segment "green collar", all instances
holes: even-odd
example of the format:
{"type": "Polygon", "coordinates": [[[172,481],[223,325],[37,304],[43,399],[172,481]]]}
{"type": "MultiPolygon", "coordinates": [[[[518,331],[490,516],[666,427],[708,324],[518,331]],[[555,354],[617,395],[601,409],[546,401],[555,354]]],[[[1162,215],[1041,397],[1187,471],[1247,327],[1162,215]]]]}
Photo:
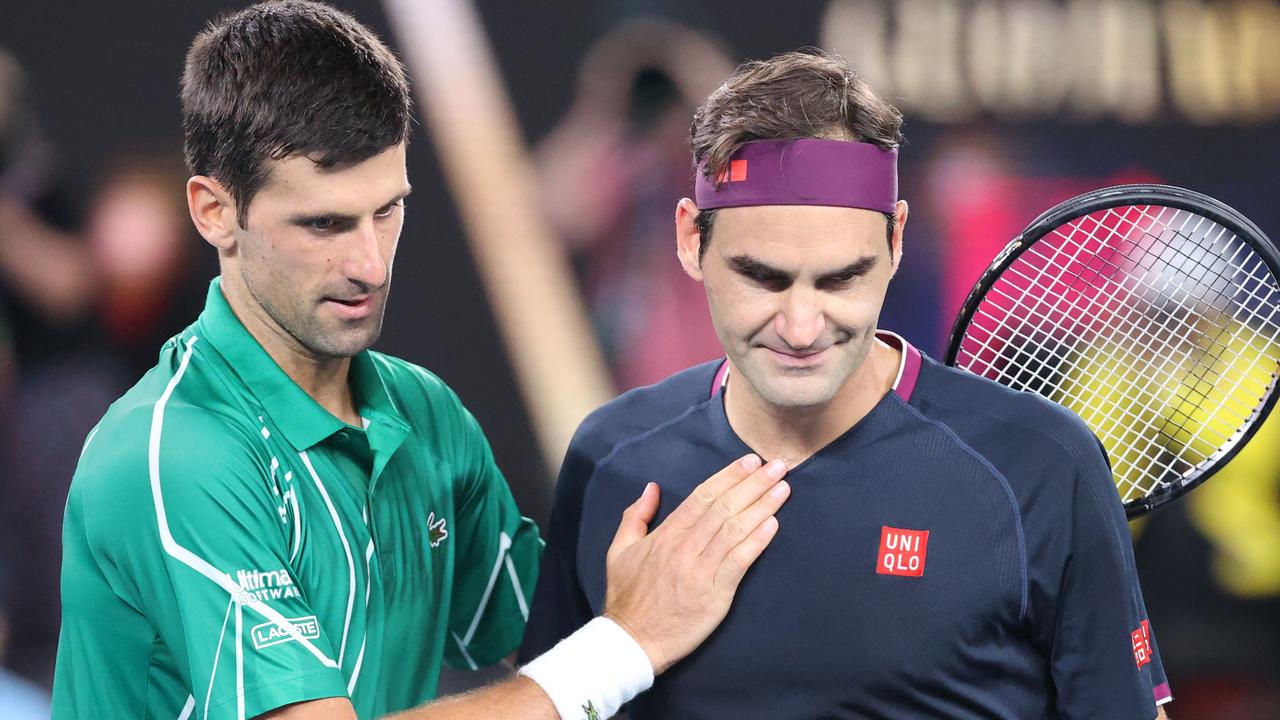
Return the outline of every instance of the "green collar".
{"type": "MultiPolygon", "coordinates": [[[[247,330],[231,309],[221,290],[220,278],[215,278],[210,285],[205,308],[198,321],[198,333],[225,359],[247,388],[261,403],[277,427],[298,452],[307,450],[348,425],[323,408],[291,379],[247,330]]],[[[369,351],[364,350],[352,358],[350,373],[355,402],[371,433],[380,432],[374,426],[381,426],[402,437],[409,429],[388,393],[384,381],[369,351]]]]}

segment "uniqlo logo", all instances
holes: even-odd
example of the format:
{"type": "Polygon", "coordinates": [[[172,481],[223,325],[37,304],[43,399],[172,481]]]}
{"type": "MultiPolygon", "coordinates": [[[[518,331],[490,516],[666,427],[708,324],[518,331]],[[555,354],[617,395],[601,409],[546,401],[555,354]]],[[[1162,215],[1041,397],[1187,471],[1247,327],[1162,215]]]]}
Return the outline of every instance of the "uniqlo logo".
{"type": "Polygon", "coordinates": [[[1132,631],[1131,636],[1132,646],[1136,664],[1140,668],[1151,661],[1152,650],[1150,642],[1150,636],[1149,621],[1144,619],[1139,628],[1132,631]]]}
{"type": "Polygon", "coordinates": [[[912,577],[920,577],[924,572],[929,531],[893,528],[888,526],[882,526],[882,531],[876,573],[882,574],[912,577]]]}
{"type": "Polygon", "coordinates": [[[741,182],[747,180],[748,161],[744,159],[731,160],[729,168],[721,172],[717,178],[717,182],[741,182]]]}

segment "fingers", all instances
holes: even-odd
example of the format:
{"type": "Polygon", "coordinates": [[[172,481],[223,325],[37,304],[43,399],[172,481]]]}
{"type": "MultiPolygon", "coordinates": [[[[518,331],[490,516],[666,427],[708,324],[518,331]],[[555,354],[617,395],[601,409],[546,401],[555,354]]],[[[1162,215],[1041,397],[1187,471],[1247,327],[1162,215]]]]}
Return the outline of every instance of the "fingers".
{"type": "Polygon", "coordinates": [[[740,543],[727,553],[717,569],[714,577],[713,586],[717,592],[727,593],[731,595],[735,592],[746,572],[762,553],[776,535],[778,528],[778,520],[771,515],[758,526],[740,543]]]}
{"type": "Polygon", "coordinates": [[[765,492],[756,498],[743,510],[734,514],[722,523],[702,553],[703,559],[714,567],[722,563],[726,555],[749,538],[756,530],[772,518],[789,496],[791,487],[784,481],[777,481],[765,492]]]}
{"type": "Polygon", "coordinates": [[[660,492],[656,483],[650,482],[645,487],[640,497],[624,511],[618,529],[607,553],[608,558],[648,535],[648,526],[655,516],[659,506],[660,492]]]}
{"type": "Polygon", "coordinates": [[[663,523],[676,528],[686,529],[691,527],[714,505],[716,501],[726,490],[735,486],[761,467],[762,461],[756,454],[749,454],[730,464],[695,488],[688,498],[679,505],[663,523]]]}
{"type": "Polygon", "coordinates": [[[735,485],[725,490],[700,517],[691,532],[688,542],[694,553],[703,553],[716,535],[726,529],[737,537],[729,546],[735,545],[744,538],[766,517],[780,506],[780,502],[769,512],[762,515],[754,522],[748,523],[738,515],[750,507],[777,486],[786,472],[786,464],[780,460],[774,460],[752,473],[735,485]]]}

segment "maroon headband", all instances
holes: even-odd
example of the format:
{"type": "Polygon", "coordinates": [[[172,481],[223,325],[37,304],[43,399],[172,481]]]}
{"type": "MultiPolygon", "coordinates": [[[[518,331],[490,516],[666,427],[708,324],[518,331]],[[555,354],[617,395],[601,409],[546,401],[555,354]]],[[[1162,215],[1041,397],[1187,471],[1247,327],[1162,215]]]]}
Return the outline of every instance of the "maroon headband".
{"type": "Polygon", "coordinates": [[[733,156],[726,171],[720,174],[719,185],[705,175],[705,160],[696,171],[695,198],[700,209],[766,205],[815,205],[860,208],[893,213],[897,199],[897,149],[885,150],[868,143],[820,139],[795,139],[791,140],[765,140],[746,143],[733,156]]]}

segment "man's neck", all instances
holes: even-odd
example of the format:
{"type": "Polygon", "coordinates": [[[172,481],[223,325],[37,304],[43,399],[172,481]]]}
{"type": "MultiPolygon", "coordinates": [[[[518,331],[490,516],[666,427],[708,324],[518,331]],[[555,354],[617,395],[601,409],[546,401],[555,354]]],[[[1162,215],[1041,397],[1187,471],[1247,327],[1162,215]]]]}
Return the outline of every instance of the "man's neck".
{"type": "Polygon", "coordinates": [[[350,358],[321,358],[310,352],[280,326],[255,302],[243,299],[240,292],[228,291],[224,284],[224,295],[233,312],[253,338],[260,344],[267,353],[296,384],[323,408],[347,424],[361,426],[361,421],[350,386],[350,358]]]}
{"type": "Polygon", "coordinates": [[[893,386],[901,360],[901,352],[878,340],[873,340],[872,346],[858,371],[852,376],[830,401],[821,407],[780,408],[765,402],[749,389],[738,373],[731,371],[724,393],[725,411],[730,424],[740,438],[766,460],[781,458],[791,467],[795,467],[838,438],[864,418],[893,386]]]}

